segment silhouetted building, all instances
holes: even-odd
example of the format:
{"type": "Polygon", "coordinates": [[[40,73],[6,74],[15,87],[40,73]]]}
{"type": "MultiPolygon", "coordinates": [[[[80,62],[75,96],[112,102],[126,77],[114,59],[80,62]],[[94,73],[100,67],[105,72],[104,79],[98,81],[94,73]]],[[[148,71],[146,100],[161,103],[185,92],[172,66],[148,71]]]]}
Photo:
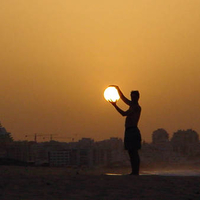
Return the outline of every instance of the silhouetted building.
{"type": "Polygon", "coordinates": [[[158,129],[152,133],[152,143],[155,144],[162,144],[168,142],[169,142],[169,135],[166,130],[162,129],[158,129]]]}
{"type": "Polygon", "coordinates": [[[50,151],[49,154],[49,165],[52,166],[73,166],[77,165],[77,150],[75,149],[65,149],[67,150],[54,151],[50,151]]]}
{"type": "Polygon", "coordinates": [[[182,154],[189,155],[193,155],[197,150],[199,146],[199,136],[196,131],[192,130],[193,129],[189,129],[187,130],[179,130],[173,134],[171,141],[173,147],[173,151],[182,154]]]}
{"type": "Polygon", "coordinates": [[[29,163],[35,162],[35,154],[33,148],[33,143],[31,142],[13,142],[7,149],[7,157],[10,159],[16,160],[24,162],[29,163]]]}

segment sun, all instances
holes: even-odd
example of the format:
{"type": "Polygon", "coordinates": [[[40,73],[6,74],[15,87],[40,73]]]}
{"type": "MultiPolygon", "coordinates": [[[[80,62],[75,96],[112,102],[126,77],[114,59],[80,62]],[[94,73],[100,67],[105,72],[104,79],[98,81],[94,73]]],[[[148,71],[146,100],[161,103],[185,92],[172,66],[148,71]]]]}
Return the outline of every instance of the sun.
{"type": "Polygon", "coordinates": [[[120,98],[120,97],[116,88],[115,87],[111,87],[111,86],[107,88],[106,88],[104,92],[104,98],[108,101],[115,102],[119,100],[120,98]]]}

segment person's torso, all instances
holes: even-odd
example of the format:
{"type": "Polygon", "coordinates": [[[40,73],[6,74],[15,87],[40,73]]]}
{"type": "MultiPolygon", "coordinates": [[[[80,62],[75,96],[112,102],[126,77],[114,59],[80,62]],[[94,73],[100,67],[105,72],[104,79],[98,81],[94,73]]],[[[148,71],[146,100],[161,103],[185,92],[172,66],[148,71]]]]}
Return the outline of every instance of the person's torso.
{"type": "Polygon", "coordinates": [[[135,126],[137,127],[138,126],[138,122],[140,117],[141,111],[141,107],[138,105],[132,105],[134,106],[130,106],[129,110],[130,112],[127,116],[125,122],[125,126],[126,128],[131,127],[135,127],[135,126]]]}

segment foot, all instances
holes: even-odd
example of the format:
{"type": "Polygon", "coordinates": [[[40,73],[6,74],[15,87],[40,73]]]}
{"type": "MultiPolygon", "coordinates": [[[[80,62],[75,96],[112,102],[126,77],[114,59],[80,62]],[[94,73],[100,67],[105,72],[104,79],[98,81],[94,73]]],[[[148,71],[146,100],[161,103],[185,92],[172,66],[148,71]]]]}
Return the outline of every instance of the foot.
{"type": "Polygon", "coordinates": [[[134,172],[130,173],[129,175],[133,175],[138,176],[140,174],[138,173],[132,173],[134,172]]]}

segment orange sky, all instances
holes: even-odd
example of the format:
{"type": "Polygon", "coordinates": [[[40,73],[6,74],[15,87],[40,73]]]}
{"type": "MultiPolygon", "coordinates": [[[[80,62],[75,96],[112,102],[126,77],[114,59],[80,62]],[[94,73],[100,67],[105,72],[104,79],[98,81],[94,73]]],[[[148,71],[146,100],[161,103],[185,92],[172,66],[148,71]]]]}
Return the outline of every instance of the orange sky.
{"type": "MultiPolygon", "coordinates": [[[[82,137],[89,137],[99,140],[111,137],[123,137],[124,125],[124,118],[119,115],[110,104],[104,100],[103,93],[108,84],[118,84],[125,95],[129,96],[130,91],[136,89],[140,91],[141,95],[140,103],[142,107],[142,113],[139,125],[144,140],[150,141],[152,132],[160,127],[166,129],[170,135],[179,129],[185,129],[192,128],[200,134],[200,125],[199,121],[200,115],[200,58],[199,54],[200,50],[200,0],[153,0],[142,0],[138,1],[130,0],[103,0],[98,2],[91,0],[77,0],[73,1],[57,0],[36,0],[32,1],[22,0],[0,0],[0,68],[1,73],[0,120],[2,124],[13,136],[17,140],[24,140],[26,134],[31,135],[35,133],[56,134],[64,140],[74,137],[78,140],[82,137]]],[[[127,109],[120,101],[119,103],[122,108],[127,109]]]]}

